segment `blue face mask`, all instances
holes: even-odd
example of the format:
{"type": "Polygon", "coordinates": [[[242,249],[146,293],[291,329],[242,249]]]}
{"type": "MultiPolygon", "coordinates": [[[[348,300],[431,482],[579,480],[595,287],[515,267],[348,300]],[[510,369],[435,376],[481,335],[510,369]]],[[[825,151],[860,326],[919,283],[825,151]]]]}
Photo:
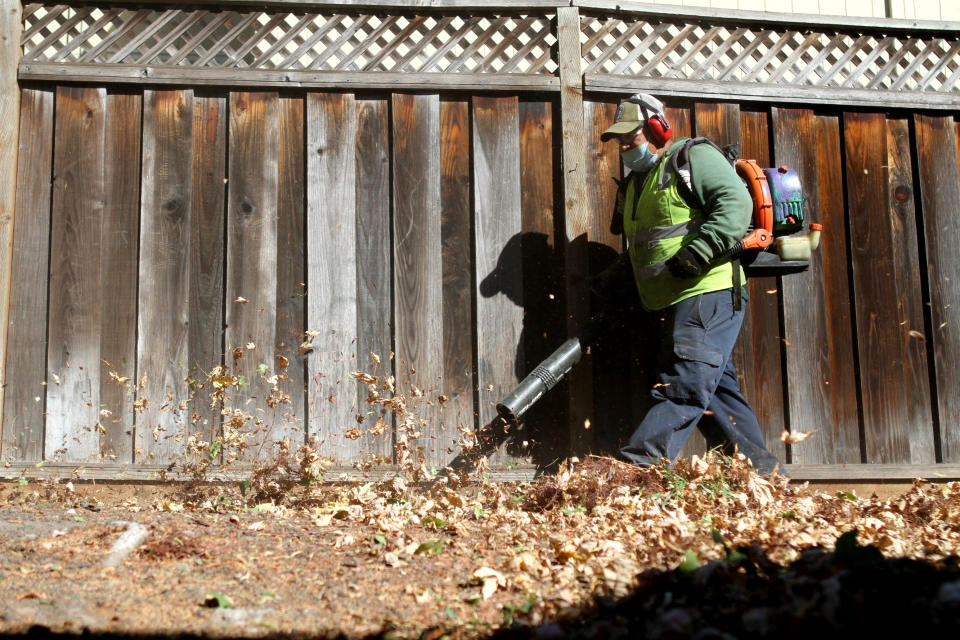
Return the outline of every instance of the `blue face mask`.
{"type": "Polygon", "coordinates": [[[644,172],[652,168],[658,159],[659,154],[651,152],[648,144],[643,143],[622,153],[621,157],[626,167],[632,171],[644,172]]]}

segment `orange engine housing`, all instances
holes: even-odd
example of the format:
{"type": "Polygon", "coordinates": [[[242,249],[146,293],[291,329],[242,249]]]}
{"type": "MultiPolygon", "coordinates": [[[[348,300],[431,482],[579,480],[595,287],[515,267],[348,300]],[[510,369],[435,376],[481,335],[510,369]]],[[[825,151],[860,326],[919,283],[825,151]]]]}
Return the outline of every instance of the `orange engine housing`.
{"type": "Polygon", "coordinates": [[[742,240],[744,249],[762,249],[768,247],[773,241],[773,202],[766,176],[755,160],[738,159],[735,163],[735,168],[738,174],[745,182],[754,204],[753,213],[753,221],[754,231],[742,240]]]}

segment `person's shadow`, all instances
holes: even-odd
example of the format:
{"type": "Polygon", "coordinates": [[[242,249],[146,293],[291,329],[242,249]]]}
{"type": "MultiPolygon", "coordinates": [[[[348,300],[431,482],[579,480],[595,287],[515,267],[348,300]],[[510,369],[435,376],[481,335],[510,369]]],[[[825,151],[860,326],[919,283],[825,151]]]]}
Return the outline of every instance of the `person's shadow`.
{"type": "MultiPolygon", "coordinates": [[[[588,242],[586,249],[590,274],[597,274],[581,284],[590,296],[591,322],[578,333],[585,351],[584,359],[593,363],[593,419],[589,427],[594,430],[592,453],[613,455],[630,432],[637,401],[631,391],[648,368],[636,361],[634,343],[638,335],[647,334],[640,325],[645,319],[637,311],[639,303],[631,272],[616,250],[600,243],[588,242]],[[613,265],[613,270],[604,274],[604,270],[613,265]]],[[[523,324],[514,359],[515,375],[520,381],[570,337],[567,327],[563,254],[541,233],[528,232],[514,235],[504,247],[494,270],[484,276],[479,285],[480,296],[504,295],[523,309],[523,324]],[[515,265],[521,265],[519,274],[515,265]]],[[[571,454],[568,379],[564,380],[541,398],[520,418],[521,429],[502,430],[495,422],[480,429],[487,450],[504,445],[509,455],[531,459],[540,471],[546,471],[571,454]]]]}

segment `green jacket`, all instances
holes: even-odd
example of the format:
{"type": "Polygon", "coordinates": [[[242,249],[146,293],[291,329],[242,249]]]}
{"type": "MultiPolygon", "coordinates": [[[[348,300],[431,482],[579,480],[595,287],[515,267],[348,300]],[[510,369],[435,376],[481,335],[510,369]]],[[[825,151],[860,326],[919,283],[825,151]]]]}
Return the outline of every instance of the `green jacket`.
{"type": "MultiPolygon", "coordinates": [[[[626,181],[623,216],[624,228],[636,281],[642,304],[649,310],[661,309],[698,294],[731,288],[734,282],[733,265],[728,258],[712,263],[746,234],[753,206],[747,189],[727,159],[709,144],[694,145],[690,150],[690,161],[692,185],[698,200],[704,204],[703,210],[691,206],[683,195],[680,179],[669,170],[669,158],[688,139],[682,138],[671,145],[653,168],[645,174],[630,173],[626,181]],[[709,266],[700,277],[685,279],[675,278],[665,267],[665,262],[682,247],[688,247],[709,266]]],[[[741,270],[740,281],[746,280],[741,270]]]]}

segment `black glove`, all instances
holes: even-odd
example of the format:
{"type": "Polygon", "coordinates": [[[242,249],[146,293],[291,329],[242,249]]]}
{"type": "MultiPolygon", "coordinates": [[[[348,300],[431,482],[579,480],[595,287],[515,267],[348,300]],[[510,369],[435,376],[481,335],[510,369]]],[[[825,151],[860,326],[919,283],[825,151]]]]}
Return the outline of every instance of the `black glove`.
{"type": "Polygon", "coordinates": [[[684,279],[698,277],[703,273],[704,264],[698,255],[693,251],[686,247],[679,250],[674,256],[667,260],[666,265],[673,276],[684,279]]]}

